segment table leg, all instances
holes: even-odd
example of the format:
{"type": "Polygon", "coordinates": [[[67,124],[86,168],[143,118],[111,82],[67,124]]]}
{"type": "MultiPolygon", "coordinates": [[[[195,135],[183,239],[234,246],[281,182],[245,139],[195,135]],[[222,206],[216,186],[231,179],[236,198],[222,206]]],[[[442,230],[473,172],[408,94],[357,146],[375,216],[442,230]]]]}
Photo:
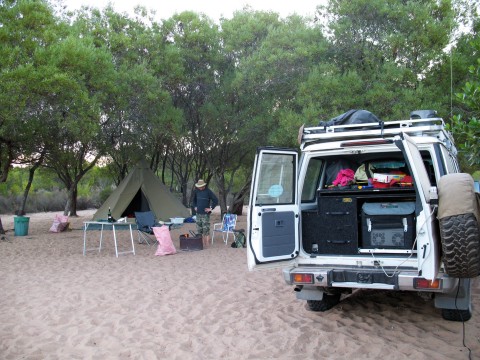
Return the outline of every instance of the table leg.
{"type": "Polygon", "coordinates": [[[133,254],[135,255],[134,242],[133,237],[132,226],[130,223],[129,227],[131,239],[132,247],[133,254]]]}
{"type": "Polygon", "coordinates": [[[85,257],[86,253],[86,237],[88,224],[84,224],[84,241],[83,254],[85,257]]]}
{"type": "Polygon", "coordinates": [[[100,254],[102,248],[103,234],[104,226],[102,223],[101,228],[101,234],[100,239],[99,248],[98,250],[100,254]]]}
{"type": "Polygon", "coordinates": [[[116,257],[118,258],[117,240],[116,237],[115,225],[113,223],[112,225],[113,233],[115,248],[116,257]]]}

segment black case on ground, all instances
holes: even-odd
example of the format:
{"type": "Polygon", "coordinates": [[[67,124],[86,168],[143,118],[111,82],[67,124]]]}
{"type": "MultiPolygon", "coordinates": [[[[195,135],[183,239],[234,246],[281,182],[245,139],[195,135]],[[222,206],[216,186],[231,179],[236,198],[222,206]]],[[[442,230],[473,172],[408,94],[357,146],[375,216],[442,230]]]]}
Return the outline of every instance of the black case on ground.
{"type": "Polygon", "coordinates": [[[180,249],[184,251],[192,251],[203,250],[203,246],[202,237],[201,235],[190,236],[180,235],[179,239],[180,241],[180,249]]]}

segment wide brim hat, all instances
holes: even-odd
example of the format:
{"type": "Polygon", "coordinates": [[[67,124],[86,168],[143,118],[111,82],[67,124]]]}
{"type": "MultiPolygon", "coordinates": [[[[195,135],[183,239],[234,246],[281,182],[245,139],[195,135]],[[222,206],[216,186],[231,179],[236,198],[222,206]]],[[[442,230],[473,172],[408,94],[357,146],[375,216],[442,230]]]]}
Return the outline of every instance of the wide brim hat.
{"type": "Polygon", "coordinates": [[[202,179],[199,179],[197,183],[196,182],[195,187],[199,188],[204,187],[208,184],[202,179]]]}

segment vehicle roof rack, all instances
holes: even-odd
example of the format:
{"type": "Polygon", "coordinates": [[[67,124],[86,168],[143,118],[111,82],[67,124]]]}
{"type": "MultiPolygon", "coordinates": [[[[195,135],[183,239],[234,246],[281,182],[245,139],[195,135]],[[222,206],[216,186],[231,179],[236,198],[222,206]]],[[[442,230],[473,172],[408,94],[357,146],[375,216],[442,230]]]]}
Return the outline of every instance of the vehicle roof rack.
{"type": "Polygon", "coordinates": [[[401,133],[407,133],[416,136],[437,136],[442,132],[446,138],[451,139],[451,136],[447,133],[443,119],[439,118],[430,118],[428,119],[413,119],[373,123],[367,123],[343,125],[308,127],[300,127],[299,140],[302,145],[309,143],[319,143],[359,138],[384,137],[392,137],[401,133]]]}

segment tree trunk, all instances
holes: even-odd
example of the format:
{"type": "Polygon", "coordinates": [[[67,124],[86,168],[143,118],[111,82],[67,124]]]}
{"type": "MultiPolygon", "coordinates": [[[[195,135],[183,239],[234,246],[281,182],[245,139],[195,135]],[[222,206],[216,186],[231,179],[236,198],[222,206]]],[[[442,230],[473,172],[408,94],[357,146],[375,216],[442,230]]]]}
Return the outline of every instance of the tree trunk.
{"type": "Polygon", "coordinates": [[[5,229],[4,231],[3,225],[1,221],[1,217],[0,220],[0,234],[4,235],[5,233],[5,229]]]}
{"type": "Polygon", "coordinates": [[[31,188],[32,182],[33,184],[34,173],[36,169],[36,168],[34,165],[29,171],[29,176],[27,184],[25,188],[22,202],[21,206],[18,212],[18,215],[25,215],[26,204],[29,192],[31,188]]]}
{"type": "Polygon", "coordinates": [[[223,176],[217,176],[215,177],[217,188],[218,186],[218,192],[217,196],[219,201],[219,205],[221,210],[221,215],[225,214],[228,210],[227,203],[227,192],[225,188],[225,182],[223,176]]]}
{"type": "Polygon", "coordinates": [[[71,216],[77,216],[77,182],[73,182],[68,191],[67,196],[67,200],[64,212],[64,215],[71,216]]]}
{"type": "Polygon", "coordinates": [[[43,162],[44,158],[45,150],[43,150],[38,159],[37,159],[29,170],[29,175],[28,182],[25,188],[21,207],[17,213],[19,214],[17,215],[25,215],[26,204],[29,192],[31,188],[31,186],[33,182],[35,172],[40,166],[43,162]]]}
{"type": "Polygon", "coordinates": [[[227,212],[226,195],[224,190],[222,189],[220,190],[219,191],[218,198],[222,216],[227,212]]]}
{"type": "Polygon", "coordinates": [[[181,185],[182,201],[183,205],[184,205],[190,208],[191,202],[188,201],[187,196],[188,183],[187,181],[182,179],[181,185]]]}
{"type": "Polygon", "coordinates": [[[241,215],[243,214],[243,211],[244,199],[250,188],[251,182],[252,181],[247,181],[249,182],[245,183],[240,191],[234,194],[233,202],[231,207],[230,212],[234,214],[241,215]]]}

